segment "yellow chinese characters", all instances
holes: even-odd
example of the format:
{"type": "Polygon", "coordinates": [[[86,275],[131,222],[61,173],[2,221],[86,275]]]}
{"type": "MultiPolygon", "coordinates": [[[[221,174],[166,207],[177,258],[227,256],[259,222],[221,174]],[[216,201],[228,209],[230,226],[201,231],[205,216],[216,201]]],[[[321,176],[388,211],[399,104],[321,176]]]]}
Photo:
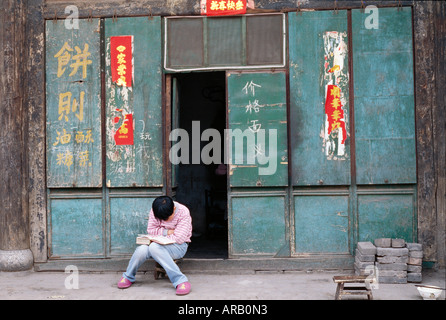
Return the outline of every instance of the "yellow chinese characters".
{"type": "Polygon", "coordinates": [[[79,120],[79,121],[83,121],[83,115],[84,101],[85,91],[80,91],[79,104],[76,98],[72,98],[72,93],[68,91],[69,92],[61,93],[59,95],[58,113],[59,115],[58,120],[64,119],[68,123],[68,116],[72,111],[75,115],[79,120]]]}
{"type": "Polygon", "coordinates": [[[89,45],[85,43],[83,51],[76,45],[74,50],[65,42],[60,50],[54,56],[58,61],[57,77],[60,78],[64,73],[68,64],[72,59],[75,62],[69,65],[73,69],[69,75],[70,77],[77,74],[79,68],[83,69],[82,70],[82,77],[84,80],[87,76],[87,66],[92,64],[92,60],[87,59],[92,54],[88,51],[89,45]],[[75,50],[76,51],[75,55],[70,54],[75,50]]]}
{"type": "Polygon", "coordinates": [[[243,1],[239,0],[238,1],[228,0],[214,0],[213,2],[212,0],[209,9],[213,11],[226,11],[224,10],[237,11],[242,10],[244,9],[244,5],[243,1]]]}
{"type": "MultiPolygon", "coordinates": [[[[73,164],[75,159],[73,154],[70,150],[66,149],[65,152],[61,152],[57,154],[56,162],[59,166],[63,165],[67,167],[68,171],[70,171],[70,169],[73,164]]],[[[89,162],[89,152],[90,151],[86,150],[84,151],[80,151],[78,154],[77,160],[80,167],[82,167],[91,166],[91,162],[89,162]]]]}
{"type": "Polygon", "coordinates": [[[117,80],[117,84],[123,86],[127,86],[126,76],[126,68],[127,70],[125,56],[127,56],[123,53],[126,49],[126,46],[120,45],[115,49],[119,52],[117,56],[117,64],[118,62],[117,72],[119,76],[119,79],[117,80]]]}
{"type": "MultiPolygon", "coordinates": [[[[56,164],[60,166],[65,165],[70,172],[70,167],[74,164],[74,160],[76,160],[79,166],[82,167],[90,166],[93,165],[89,161],[89,150],[79,151],[76,158],[73,154],[69,149],[66,149],[61,152],[57,152],[56,164]]],[[[74,140],[76,144],[90,144],[94,142],[92,138],[92,129],[87,129],[87,130],[77,131],[74,134],[74,140]]],[[[53,146],[68,144],[71,140],[72,134],[67,133],[66,129],[62,129],[63,133],[62,135],[58,130],[57,133],[56,141],[53,146]]]]}
{"type": "MultiPolygon", "coordinates": [[[[69,172],[73,168],[92,166],[90,158],[91,150],[85,150],[85,144],[94,144],[92,133],[93,129],[78,130],[79,125],[84,121],[84,103],[88,103],[88,94],[86,97],[86,85],[82,79],[87,79],[89,67],[93,62],[89,50],[89,45],[86,43],[82,45],[75,46],[68,41],[61,46],[59,51],[54,56],[57,62],[57,77],[55,80],[60,82],[63,89],[56,94],[58,101],[52,108],[57,109],[57,119],[60,123],[52,136],[52,145],[55,158],[55,165],[65,169],[69,172]],[[72,80],[67,80],[72,76],[72,80]]],[[[91,146],[86,149],[92,149],[91,146]]]]}
{"type": "Polygon", "coordinates": [[[65,149],[65,153],[58,153],[57,156],[56,163],[59,165],[65,165],[68,169],[69,172],[70,170],[70,168],[73,163],[73,156],[72,152],[67,149],[66,151],[65,149]]]}

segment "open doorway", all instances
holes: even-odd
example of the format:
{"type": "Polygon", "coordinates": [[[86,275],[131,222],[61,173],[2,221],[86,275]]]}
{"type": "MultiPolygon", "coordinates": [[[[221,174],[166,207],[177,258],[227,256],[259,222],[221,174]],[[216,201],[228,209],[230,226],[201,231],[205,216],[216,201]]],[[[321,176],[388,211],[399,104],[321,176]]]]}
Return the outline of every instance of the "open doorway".
{"type": "Polygon", "coordinates": [[[189,137],[190,163],[180,163],[176,168],[176,180],[175,197],[177,201],[186,205],[190,210],[193,222],[193,236],[186,257],[191,258],[227,258],[228,252],[227,199],[227,183],[226,168],[223,164],[224,132],[226,125],[226,105],[225,72],[196,72],[194,73],[174,74],[177,87],[177,126],[187,131],[189,137]],[[221,138],[221,166],[217,163],[205,164],[201,158],[197,164],[197,155],[192,155],[193,152],[197,153],[192,144],[200,141],[200,152],[209,142],[200,139],[202,132],[210,128],[218,130],[221,138]],[[199,137],[197,133],[197,127],[199,127],[199,137]]]}

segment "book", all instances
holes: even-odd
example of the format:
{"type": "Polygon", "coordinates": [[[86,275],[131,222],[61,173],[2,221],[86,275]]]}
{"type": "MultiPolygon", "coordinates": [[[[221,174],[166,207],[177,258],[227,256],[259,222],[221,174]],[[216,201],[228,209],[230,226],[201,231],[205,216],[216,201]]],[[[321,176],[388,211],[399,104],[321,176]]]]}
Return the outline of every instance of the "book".
{"type": "Polygon", "coordinates": [[[141,234],[136,238],[136,244],[140,244],[139,245],[143,244],[148,245],[152,242],[155,242],[162,245],[171,244],[175,243],[175,241],[164,236],[157,235],[141,234]]]}

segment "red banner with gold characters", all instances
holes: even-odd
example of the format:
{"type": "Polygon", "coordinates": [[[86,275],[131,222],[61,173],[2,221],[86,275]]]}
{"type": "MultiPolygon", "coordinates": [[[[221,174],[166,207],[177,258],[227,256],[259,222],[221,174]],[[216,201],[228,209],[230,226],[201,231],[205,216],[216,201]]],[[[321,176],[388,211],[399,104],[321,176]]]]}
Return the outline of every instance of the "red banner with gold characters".
{"type": "MultiPolygon", "coordinates": [[[[116,145],[133,145],[134,143],[133,117],[133,115],[131,114],[125,114],[123,119],[120,117],[116,117],[114,120],[115,124],[122,120],[122,123],[118,130],[115,132],[114,137],[116,145]]],[[[121,109],[117,109],[117,111],[122,111],[121,109]]]]}
{"type": "Polygon", "coordinates": [[[245,14],[247,6],[247,0],[206,0],[206,10],[205,14],[208,16],[228,15],[241,14],[245,14]]]}
{"type": "Polygon", "coordinates": [[[110,52],[112,80],[114,82],[118,85],[126,87],[132,87],[133,69],[132,52],[133,36],[114,36],[110,38],[110,52]]]}
{"type": "Polygon", "coordinates": [[[346,133],[345,121],[344,116],[344,112],[342,108],[341,100],[340,98],[341,92],[339,87],[335,85],[327,85],[327,93],[325,105],[325,112],[327,116],[328,124],[328,134],[337,129],[341,127],[342,133],[342,139],[341,144],[344,144],[347,136],[346,133]]]}

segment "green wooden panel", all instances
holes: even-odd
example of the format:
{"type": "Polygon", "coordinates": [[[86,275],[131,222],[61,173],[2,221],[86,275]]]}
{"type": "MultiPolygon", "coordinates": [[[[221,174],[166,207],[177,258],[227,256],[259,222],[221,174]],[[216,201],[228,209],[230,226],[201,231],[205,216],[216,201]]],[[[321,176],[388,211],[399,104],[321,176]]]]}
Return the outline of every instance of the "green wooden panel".
{"type": "Polygon", "coordinates": [[[249,72],[245,73],[228,73],[227,76],[229,133],[227,141],[232,143],[226,148],[231,151],[229,157],[231,162],[229,173],[231,186],[286,186],[288,182],[287,135],[286,98],[286,81],[284,72],[249,72]]]}
{"type": "Polygon", "coordinates": [[[85,257],[104,256],[102,206],[102,199],[82,198],[80,195],[78,199],[51,199],[50,204],[51,241],[50,250],[50,256],[54,258],[61,257],[85,257]]]}
{"type": "Polygon", "coordinates": [[[137,245],[135,241],[138,234],[145,234],[147,230],[148,217],[154,198],[110,198],[110,224],[111,228],[110,235],[110,254],[132,254],[137,245]]]}
{"type": "Polygon", "coordinates": [[[47,154],[47,187],[101,187],[102,183],[101,126],[100,33],[100,19],[90,21],[79,19],[79,29],[66,29],[63,22],[46,21],[46,80],[47,154]]]}
{"type": "Polygon", "coordinates": [[[369,15],[358,10],[352,10],[353,43],[355,127],[357,183],[362,184],[407,183],[416,183],[416,162],[413,73],[412,24],[411,8],[379,8],[379,18],[378,29],[368,29],[365,20],[369,15]]]}
{"type": "Polygon", "coordinates": [[[231,236],[230,249],[232,254],[247,255],[275,255],[284,247],[290,247],[285,236],[285,198],[280,196],[267,196],[260,194],[256,196],[233,197],[231,201],[231,217],[230,232],[231,236]]]}
{"type": "Polygon", "coordinates": [[[318,11],[316,12],[289,13],[288,18],[289,23],[290,107],[290,140],[292,164],[292,185],[350,185],[350,169],[349,108],[349,85],[348,54],[347,15],[346,11],[318,11]],[[327,95],[326,89],[329,84],[336,85],[340,90],[340,100],[342,105],[337,116],[331,112],[326,113],[325,106],[327,95]],[[338,120],[341,128],[328,131],[335,123],[328,123],[329,118],[338,120]],[[345,132],[341,129],[345,125],[345,132]],[[342,118],[336,119],[343,114],[342,118]]]}
{"type": "Polygon", "coordinates": [[[298,253],[314,253],[318,252],[345,253],[349,252],[349,210],[348,206],[349,196],[333,195],[322,195],[320,196],[294,196],[295,226],[295,251],[298,253]]]}
{"type": "Polygon", "coordinates": [[[133,18],[105,19],[105,25],[106,97],[106,179],[108,187],[153,186],[159,186],[163,185],[162,126],[162,108],[161,95],[162,89],[161,56],[161,22],[160,17],[131,17],[133,18]],[[110,41],[111,36],[133,36],[133,79],[131,87],[124,87],[112,82],[111,74],[110,41]],[[134,142],[130,145],[116,145],[114,134],[120,127],[126,115],[132,115],[134,132],[133,133],[134,142]]]}
{"type": "Polygon", "coordinates": [[[414,199],[412,194],[406,195],[358,195],[358,241],[372,241],[378,238],[401,238],[408,242],[412,242],[416,241],[416,231],[414,212],[414,199]]]}

